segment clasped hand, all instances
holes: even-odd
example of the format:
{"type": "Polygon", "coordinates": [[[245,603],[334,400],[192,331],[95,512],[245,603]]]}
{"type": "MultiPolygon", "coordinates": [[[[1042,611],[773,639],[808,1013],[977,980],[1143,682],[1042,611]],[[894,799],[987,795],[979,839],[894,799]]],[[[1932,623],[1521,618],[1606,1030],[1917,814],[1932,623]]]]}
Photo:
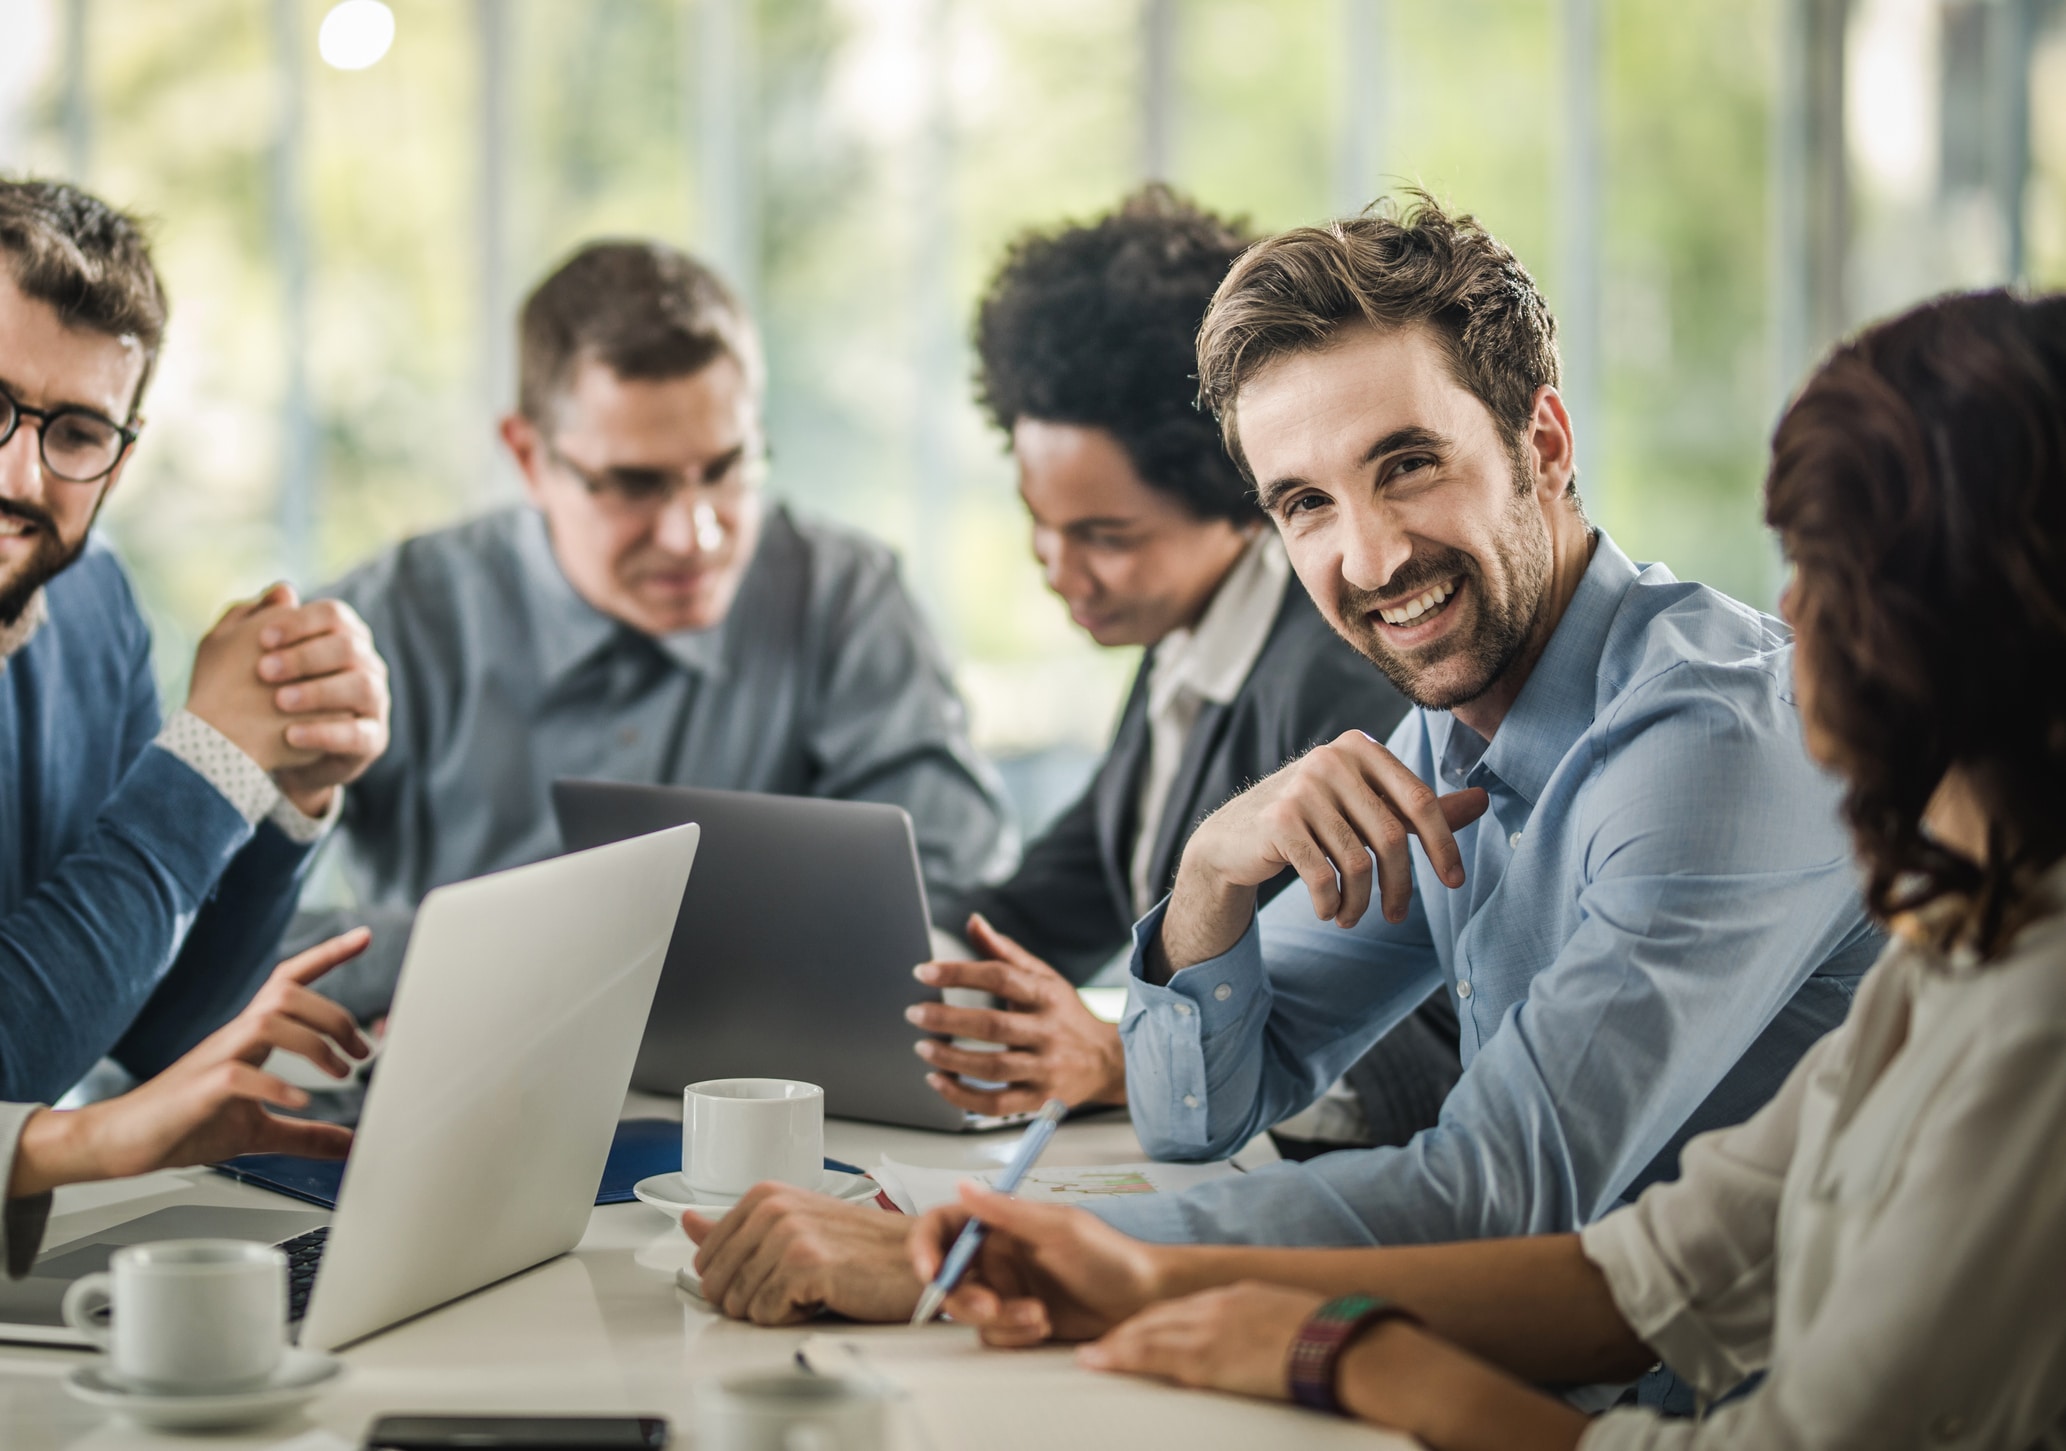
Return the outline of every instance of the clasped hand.
{"type": "Polygon", "coordinates": [[[387,747],[390,706],[386,667],[375,649],[369,628],[349,606],[331,599],[300,603],[292,587],[283,583],[226,611],[198,648],[186,709],[226,736],[271,775],[281,791],[305,814],[318,817],[328,810],[334,789],[358,778],[387,747]]]}

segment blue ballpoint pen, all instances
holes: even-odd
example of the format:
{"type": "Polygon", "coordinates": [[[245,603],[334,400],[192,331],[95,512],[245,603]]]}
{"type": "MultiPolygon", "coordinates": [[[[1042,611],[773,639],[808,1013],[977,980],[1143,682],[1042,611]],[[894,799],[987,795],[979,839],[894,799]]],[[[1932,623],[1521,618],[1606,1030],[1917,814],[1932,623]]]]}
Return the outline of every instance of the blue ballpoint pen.
{"type": "MultiPolygon", "coordinates": [[[[966,1271],[987,1234],[987,1226],[973,1217],[963,1228],[937,1274],[922,1293],[910,1325],[917,1326],[930,1322],[966,1271]]],[[[1014,1192],[1048,1145],[1067,1107],[1061,1100],[1048,1099],[1028,1127],[1013,1156],[992,1186],[996,1192],[1007,1194],[1014,1192]]]]}

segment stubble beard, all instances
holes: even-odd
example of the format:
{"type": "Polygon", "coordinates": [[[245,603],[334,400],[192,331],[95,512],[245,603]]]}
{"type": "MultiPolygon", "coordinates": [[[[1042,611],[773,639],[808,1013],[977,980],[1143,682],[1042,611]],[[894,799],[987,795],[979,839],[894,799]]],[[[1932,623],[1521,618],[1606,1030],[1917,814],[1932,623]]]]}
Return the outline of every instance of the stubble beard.
{"type": "Polygon", "coordinates": [[[1463,575],[1468,584],[1457,604],[1475,610],[1475,619],[1468,631],[1454,631],[1428,648],[1405,656],[1387,646],[1371,616],[1381,592],[1342,590],[1336,602],[1345,638],[1413,704],[1428,710],[1448,711],[1482,697],[1529,650],[1548,602],[1553,559],[1548,532],[1534,506],[1532,484],[1518,469],[1504,531],[1494,546],[1505,588],[1494,593],[1477,558],[1453,549],[1407,561],[1387,583],[1382,595],[1396,598],[1463,575]],[[1467,664],[1460,676],[1444,671],[1446,683],[1436,684],[1437,668],[1459,658],[1467,664]]]}
{"type": "Polygon", "coordinates": [[[24,520],[36,526],[37,549],[20,564],[12,576],[0,580],[0,627],[10,627],[18,622],[39,590],[79,558],[91,533],[92,520],[74,545],[65,545],[52,515],[36,506],[14,500],[0,499],[0,514],[24,520]]]}

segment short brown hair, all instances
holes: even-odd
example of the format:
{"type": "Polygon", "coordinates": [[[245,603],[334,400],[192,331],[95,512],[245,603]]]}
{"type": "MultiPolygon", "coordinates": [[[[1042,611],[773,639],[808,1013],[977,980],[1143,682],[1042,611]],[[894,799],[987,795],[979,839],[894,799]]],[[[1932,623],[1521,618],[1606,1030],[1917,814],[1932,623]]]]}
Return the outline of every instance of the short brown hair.
{"type": "Polygon", "coordinates": [[[1797,571],[1792,604],[1812,721],[1830,744],[1848,788],[1843,806],[1868,875],[1867,901],[1883,920],[1945,899],[1927,918],[1942,941],[1964,940],[1991,956],[2034,909],[2037,879],[2066,854],[2066,295],[2025,299],[2000,291],[1941,298],[1873,327],[1834,351],[1804,386],[1775,431],[1764,511],[1797,571]],[[1991,826],[1990,859],[1977,863],[1949,851],[1923,830],[1923,814],[1947,769],[1964,771],[1991,826]]]}
{"type": "Polygon", "coordinates": [[[519,407],[524,416],[543,426],[580,359],[595,358],[621,378],[643,380],[676,378],[696,373],[724,356],[734,360],[757,396],[763,384],[762,354],[753,321],[741,301],[710,268],[681,250],[651,240],[611,240],[586,244],[534,289],[521,310],[519,329],[519,407]]]}
{"type": "Polygon", "coordinates": [[[163,286],[151,258],[144,228],[136,219],[66,182],[0,178],[0,255],[22,294],[52,306],[66,327],[135,340],[143,350],[144,366],[128,411],[133,421],[155,366],[169,311],[163,286]]]}
{"type": "Polygon", "coordinates": [[[1414,190],[1401,203],[1384,198],[1358,216],[1285,232],[1252,247],[1222,280],[1198,340],[1199,399],[1219,419],[1228,451],[1253,483],[1239,439],[1234,402],[1240,387],[1277,358],[1325,348],[1346,330],[1363,324],[1388,329],[1426,325],[1445,349],[1454,379],[1486,407],[1513,450],[1531,415],[1537,389],[1559,384],[1560,364],[1554,319],[1537,286],[1513,253],[1468,215],[1453,216],[1425,192],[1414,190]]]}

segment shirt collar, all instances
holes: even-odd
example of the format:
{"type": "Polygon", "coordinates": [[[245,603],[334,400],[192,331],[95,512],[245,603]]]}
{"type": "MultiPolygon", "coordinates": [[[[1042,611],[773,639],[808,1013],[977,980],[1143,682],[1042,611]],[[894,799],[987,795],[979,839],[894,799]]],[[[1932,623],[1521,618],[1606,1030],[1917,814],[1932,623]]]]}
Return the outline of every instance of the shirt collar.
{"type": "Polygon", "coordinates": [[[1555,769],[1592,723],[1599,692],[1598,675],[1607,640],[1625,597],[1639,576],[1634,563],[1600,530],[1592,558],[1539,660],[1489,745],[1452,716],[1442,713],[1447,738],[1435,744],[1445,773],[1460,782],[1478,763],[1533,805],[1555,769]]]}
{"type": "Polygon", "coordinates": [[[7,661],[27,645],[49,617],[45,590],[39,587],[31,596],[20,614],[13,623],[0,627],[0,669],[4,669],[7,661]]]}
{"type": "Polygon", "coordinates": [[[530,597],[533,643],[543,680],[557,682],[599,652],[626,638],[649,639],[681,668],[710,678],[722,674],[726,622],[704,631],[684,631],[653,638],[594,608],[574,589],[559,565],[543,515],[526,507],[517,530],[517,550],[526,589],[530,597]]]}
{"type": "Polygon", "coordinates": [[[1195,627],[1174,632],[1158,645],[1150,681],[1150,710],[1160,712],[1181,691],[1223,706],[1235,699],[1266,644],[1289,580],[1290,566],[1276,529],[1264,526],[1243,551],[1214,594],[1195,627]]]}

